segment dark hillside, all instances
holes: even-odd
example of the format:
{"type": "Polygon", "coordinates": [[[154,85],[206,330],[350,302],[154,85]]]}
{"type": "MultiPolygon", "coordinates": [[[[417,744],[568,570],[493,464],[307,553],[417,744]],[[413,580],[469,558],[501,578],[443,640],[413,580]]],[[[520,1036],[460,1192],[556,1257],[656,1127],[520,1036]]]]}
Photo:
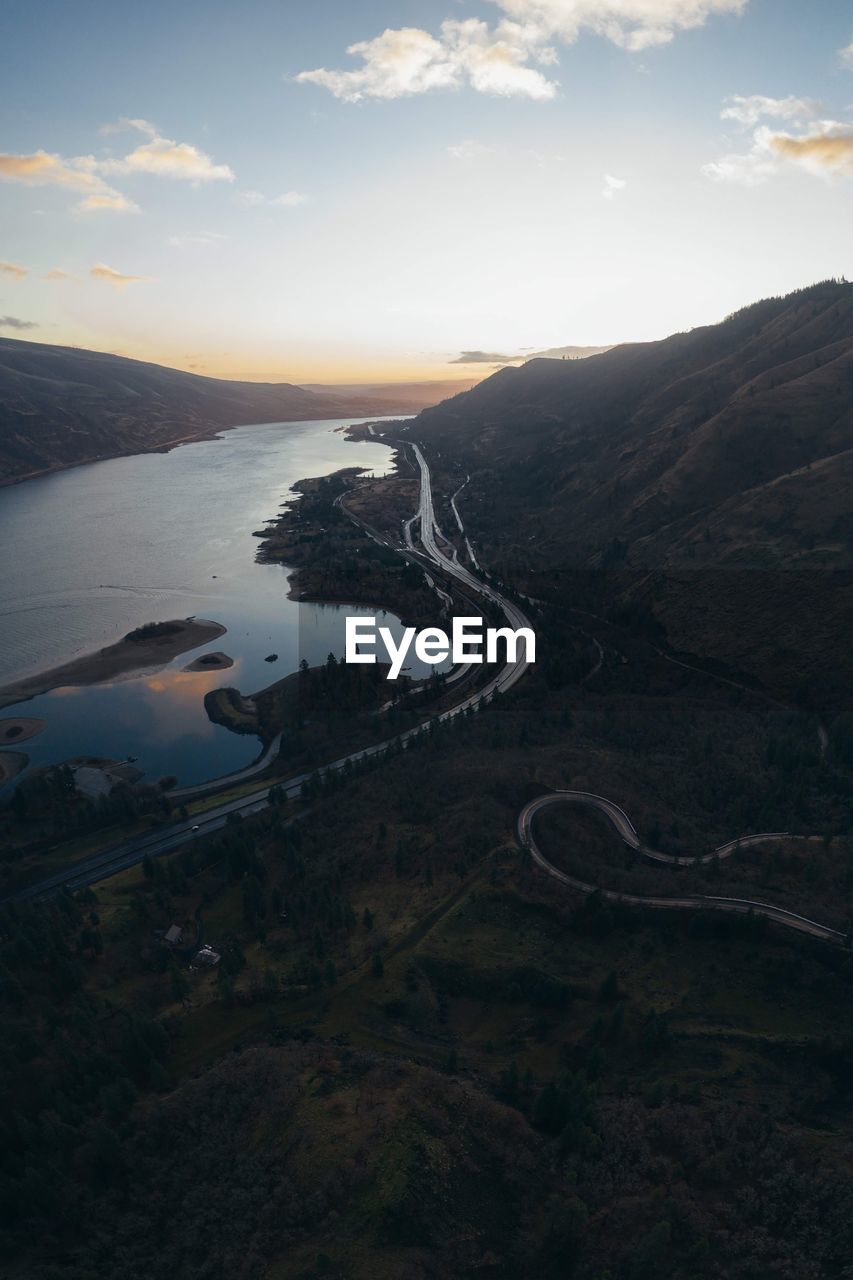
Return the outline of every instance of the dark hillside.
{"type": "MultiPolygon", "coordinates": [[[[816,694],[847,660],[843,639],[853,621],[848,574],[853,564],[850,488],[853,441],[853,285],[832,281],[746,308],[720,324],[676,335],[660,342],[623,346],[582,362],[535,360],[518,370],[504,370],[464,395],[423,412],[418,421],[419,435],[446,447],[480,478],[480,510],[468,503],[475,530],[509,573],[621,570],[620,591],[653,611],[677,647],[736,664],[762,680],[776,661],[783,686],[809,685],[816,694]]],[[[839,684],[853,692],[853,666],[839,684]]]]}
{"type": "Polygon", "coordinates": [[[206,437],[221,429],[241,424],[404,412],[410,407],[405,397],[396,402],[356,392],[343,396],[318,394],[294,385],[225,381],[103,353],[0,338],[0,484],[87,461],[170,446],[183,440],[206,437]]]}

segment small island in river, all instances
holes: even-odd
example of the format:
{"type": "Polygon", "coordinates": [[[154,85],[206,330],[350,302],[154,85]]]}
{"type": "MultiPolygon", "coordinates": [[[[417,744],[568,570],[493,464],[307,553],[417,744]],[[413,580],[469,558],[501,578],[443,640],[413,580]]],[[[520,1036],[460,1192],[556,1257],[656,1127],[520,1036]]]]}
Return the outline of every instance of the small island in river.
{"type": "Polygon", "coordinates": [[[223,670],[234,666],[234,661],[230,656],[220,651],[205,653],[191,662],[182,670],[189,672],[202,672],[210,670],[223,670]]]}
{"type": "Polygon", "coordinates": [[[94,653],[82,655],[54,668],[20,679],[0,688],[0,707],[10,706],[60,687],[90,685],[108,682],[128,673],[161,668],[183,653],[210,642],[226,632],[225,626],[210,620],[192,617],[186,619],[144,624],[117,642],[94,653]]]}

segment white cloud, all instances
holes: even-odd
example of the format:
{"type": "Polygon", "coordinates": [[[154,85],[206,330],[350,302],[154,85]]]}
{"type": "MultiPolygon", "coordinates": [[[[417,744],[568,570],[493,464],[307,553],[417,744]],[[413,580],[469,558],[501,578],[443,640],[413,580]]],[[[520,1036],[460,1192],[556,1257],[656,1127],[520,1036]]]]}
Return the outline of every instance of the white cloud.
{"type": "Polygon", "coordinates": [[[604,176],[604,185],[602,191],[603,198],[607,200],[613,200],[619,193],[625,189],[627,185],[627,181],[608,174],[604,176]]]}
{"type": "Polygon", "coordinates": [[[848,69],[853,70],[853,40],[851,40],[850,44],[838,52],[843,66],[848,69]]]}
{"type": "MultiPolygon", "coordinates": [[[[798,132],[782,131],[763,124],[754,129],[749,150],[727,154],[702,168],[704,175],[716,181],[757,185],[793,167],[821,177],[853,177],[853,126],[832,120],[814,120],[805,118],[812,112],[813,104],[797,99],[774,100],[750,99],[743,102],[769,102],[777,105],[799,103],[802,109],[799,113],[793,105],[785,111],[766,107],[760,112],[762,116],[794,119],[798,128],[798,132]]],[[[745,109],[744,118],[753,122],[760,117],[745,109]]]]}
{"type": "Polygon", "coordinates": [[[29,186],[57,186],[80,193],[83,197],[73,208],[78,213],[108,212],[119,213],[138,212],[138,205],[106,181],[104,175],[128,175],[138,173],[188,180],[195,183],[216,180],[234,181],[234,174],[228,166],[215,164],[208,155],[190,144],[177,142],[159,135],[155,126],[146,120],[122,118],[117,123],[103,127],[102,132],[113,133],[132,129],[145,135],[147,140],[120,159],[101,159],[89,154],[68,158],[41,149],[29,154],[0,153],[0,179],[29,186]]]}
{"type": "Polygon", "coordinates": [[[476,91],[503,96],[519,95],[541,100],[554,97],[557,85],[535,68],[525,65],[532,56],[547,66],[554,60],[551,52],[516,24],[506,22],[494,30],[478,19],[444,21],[439,39],[418,28],[389,29],[374,39],[353,44],[347,52],[362,59],[363,66],[350,72],[321,69],[303,72],[296,76],[298,82],[322,85],[343,101],[356,102],[366,97],[393,99],[438,89],[457,88],[468,82],[476,91]]]}
{"type": "Polygon", "coordinates": [[[721,119],[734,121],[744,126],[755,126],[761,119],[768,118],[795,120],[807,119],[815,115],[820,106],[812,100],[790,96],[783,99],[779,99],[758,95],[744,96],[734,95],[726,99],[721,114],[721,119]]]}
{"type": "Polygon", "coordinates": [[[147,120],[122,117],[116,124],[104,126],[101,132],[118,132],[124,129],[132,129],[145,135],[147,140],[120,159],[92,161],[92,168],[108,173],[130,174],[139,173],[191,181],[195,183],[222,180],[230,182],[236,177],[228,165],[214,163],[211,157],[192,144],[180,142],[160,135],[156,127],[147,120]]]}
{"type": "Polygon", "coordinates": [[[103,134],[109,134],[120,133],[132,129],[152,137],[157,136],[158,132],[157,126],[143,118],[120,117],[118,121],[104,124],[99,131],[103,134]]]}
{"type": "Polygon", "coordinates": [[[213,247],[228,238],[223,234],[215,232],[204,231],[196,233],[183,235],[175,235],[168,237],[167,243],[173,247],[185,247],[190,246],[213,247]]]}
{"type": "Polygon", "coordinates": [[[291,190],[273,198],[268,202],[274,206],[289,208],[297,207],[309,202],[309,196],[302,192],[291,190]]]}
{"type": "Polygon", "coordinates": [[[738,15],[746,8],[747,0],[491,0],[510,16],[567,44],[574,43],[584,31],[589,31],[634,52],[658,45],[669,43],[677,32],[702,26],[712,16],[731,14],[738,15]]]}
{"type": "Polygon", "coordinates": [[[390,99],[468,84],[479,92],[544,100],[554,98],[558,85],[535,66],[554,66],[558,60],[552,40],[571,45],[587,30],[633,52],[670,42],[678,31],[699,27],[712,15],[741,14],[748,0],[490,0],[506,15],[494,28],[476,18],[443,21],[438,37],[420,28],[386,29],[380,36],[351,45],[346,52],[363,62],[354,70],[331,70],[324,67],[299,73],[296,81],[321,85],[342,100],[355,103],[365,98],[390,99]]]}
{"type": "Polygon", "coordinates": [[[310,197],[306,193],[294,190],[288,191],[274,197],[268,197],[263,193],[256,190],[245,190],[237,193],[236,198],[239,203],[252,207],[273,207],[294,208],[309,203],[310,197]]]}
{"type": "Polygon", "coordinates": [[[472,139],[467,139],[447,147],[447,153],[454,159],[462,161],[469,161],[494,153],[494,148],[485,144],[472,139]]]}

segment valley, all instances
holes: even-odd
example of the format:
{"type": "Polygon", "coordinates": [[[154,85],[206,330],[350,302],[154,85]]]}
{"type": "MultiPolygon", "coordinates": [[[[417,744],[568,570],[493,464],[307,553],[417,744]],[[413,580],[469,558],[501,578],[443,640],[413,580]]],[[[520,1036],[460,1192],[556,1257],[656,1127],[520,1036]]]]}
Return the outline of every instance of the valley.
{"type": "MultiPolygon", "coordinates": [[[[297,1212],[288,1253],[269,1257],[281,1276],[316,1271],[316,1256],[359,1280],[382,1273],[465,1274],[488,1250],[496,1276],[555,1276],[634,1275],[634,1238],[650,1276],[663,1241],[684,1274],[718,1275],[707,1259],[771,1275],[781,1257],[807,1269],[818,1237],[823,1274],[832,1275],[846,1246],[848,1098],[851,864],[849,737],[843,710],[784,680],[760,679],[748,662],[727,663],[728,635],[691,649],[673,641],[665,612],[635,595],[633,569],[551,559],[552,491],[523,491],[522,460],[457,431],[452,448],[429,413],[411,422],[374,422],[370,433],[395,450],[396,469],[378,478],[348,467],[298,485],[299,497],[261,527],[261,566],[286,565],[291,596],[391,606],[412,626],[478,610],[485,621],[536,630],[538,660],[447,673],[433,688],[410,681],[381,708],[382,668],[311,665],[300,675],[237,685],[266,716],[264,772],[180,788],[159,818],[106,826],[97,839],[31,857],[1,909],[13,932],[47,929],[58,956],[74,949],[80,998],[137,1010],[138,1057],[105,1029],[101,1052],[125,1055],[134,1089],[181,1128],[227,1097],[230,1122],[204,1141],[210,1159],[245,1159],[244,1125],[260,1136],[255,1151],[297,1212]],[[803,1217],[780,1233],[769,1228],[795,1187],[803,1217]],[[272,1122],[253,1111],[259,1089],[283,1101],[272,1122]],[[762,1215],[742,1209],[747,1184],[761,1187],[762,1215]],[[528,1165],[522,1185],[503,1156],[509,1146],[528,1165]],[[176,951],[157,940],[172,924],[183,935],[176,951]],[[839,1206],[831,1236],[823,1232],[826,1202],[839,1206]],[[352,676],[377,675],[360,702],[352,676]],[[300,721],[298,754],[282,742],[300,721]],[[207,947],[216,967],[192,962],[207,947]],[[488,1206],[503,1205],[504,1233],[488,1206]],[[662,1207],[659,1178],[672,1189],[662,1207]]],[[[181,1225],[170,1226],[158,1258],[95,1171],[81,1196],[106,1210],[83,1241],[66,1228],[81,1266],[122,1232],[155,1278],[188,1247],[181,1225]]],[[[173,1160],[138,1161],[151,1138],[148,1115],[127,1104],[121,1123],[126,1149],[108,1158],[123,1187],[149,1196],[152,1171],[180,1195],[186,1183],[173,1160]]],[[[264,1250],[264,1212],[256,1207],[221,1249],[264,1250]]],[[[219,1203],[229,1187],[214,1171],[205,1175],[206,1194],[219,1203]]],[[[740,614],[739,645],[748,652],[752,613],[740,614]]]]}

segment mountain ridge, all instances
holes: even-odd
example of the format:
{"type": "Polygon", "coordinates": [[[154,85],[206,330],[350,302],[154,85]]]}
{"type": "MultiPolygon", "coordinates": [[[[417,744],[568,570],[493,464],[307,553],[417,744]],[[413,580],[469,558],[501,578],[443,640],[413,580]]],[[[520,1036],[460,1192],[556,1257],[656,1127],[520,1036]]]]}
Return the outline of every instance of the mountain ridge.
{"type": "Polygon", "coordinates": [[[568,574],[619,575],[613,596],[648,610],[676,648],[737,666],[758,679],[773,670],[786,691],[805,683],[815,696],[822,683],[853,698],[853,666],[843,640],[853,623],[853,525],[849,497],[853,475],[853,284],[828,280],[794,294],[753,304],[720,323],[650,343],[622,346],[580,362],[534,361],[517,370],[502,370],[472,390],[418,415],[417,436],[450,451],[481,483],[467,503],[476,539],[494,554],[495,571],[539,594],[568,574]]]}
{"type": "Polygon", "coordinates": [[[424,403],[404,392],[397,396],[353,392],[342,395],[320,394],[290,383],[258,383],[220,379],[103,352],[0,338],[0,485],[108,457],[173,447],[185,441],[204,438],[229,427],[253,423],[381,415],[417,411],[424,403]]]}

